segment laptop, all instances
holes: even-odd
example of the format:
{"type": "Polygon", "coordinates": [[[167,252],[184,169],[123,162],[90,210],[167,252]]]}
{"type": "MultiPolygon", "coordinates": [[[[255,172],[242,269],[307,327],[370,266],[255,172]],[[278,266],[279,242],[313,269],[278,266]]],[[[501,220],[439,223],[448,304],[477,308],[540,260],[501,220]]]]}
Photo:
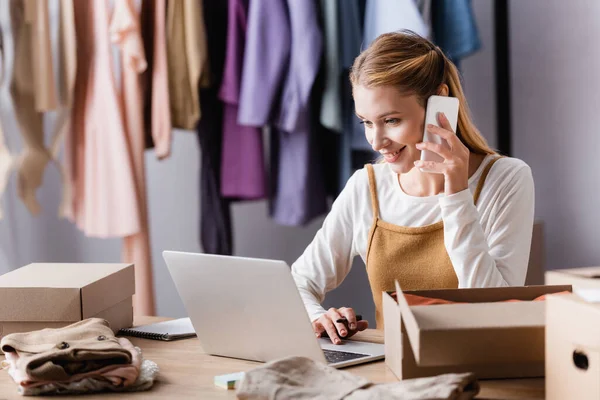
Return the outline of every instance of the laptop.
{"type": "Polygon", "coordinates": [[[384,358],[384,345],[343,339],[342,344],[336,345],[326,338],[316,338],[312,325],[292,276],[290,267],[283,261],[171,251],[164,251],[163,256],[172,278],[204,351],[208,354],[254,361],[265,362],[290,356],[302,356],[340,368],[384,358]]]}

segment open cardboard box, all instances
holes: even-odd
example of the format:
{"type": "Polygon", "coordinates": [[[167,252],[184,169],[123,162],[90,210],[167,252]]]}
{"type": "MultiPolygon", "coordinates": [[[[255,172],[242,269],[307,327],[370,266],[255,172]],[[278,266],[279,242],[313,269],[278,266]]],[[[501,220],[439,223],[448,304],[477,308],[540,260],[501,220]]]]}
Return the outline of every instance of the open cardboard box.
{"type": "Polygon", "coordinates": [[[545,282],[547,285],[568,284],[578,288],[600,288],[600,266],[592,266],[594,267],[589,267],[565,269],[546,271],[545,274],[545,282]]]}
{"type": "Polygon", "coordinates": [[[397,301],[389,293],[383,292],[383,305],[386,364],[399,379],[406,379],[430,376],[446,373],[473,372],[479,379],[534,377],[544,376],[544,354],[545,302],[532,300],[542,295],[572,290],[571,285],[459,289],[402,292],[396,281],[397,301]],[[409,306],[404,293],[456,302],[467,303],[423,306],[409,306]],[[519,302],[502,302],[507,300],[523,300],[519,302]]]}
{"type": "Polygon", "coordinates": [[[547,324],[546,329],[546,399],[551,400],[576,399],[580,400],[600,398],[600,304],[587,302],[575,294],[564,296],[549,296],[546,303],[547,324]]]}
{"type": "Polygon", "coordinates": [[[133,320],[132,297],[135,291],[134,272],[134,264],[57,263],[33,263],[17,269],[0,276],[0,337],[15,332],[25,332],[47,328],[58,328],[87,318],[96,317],[106,319],[114,331],[132,326],[133,320]]]}

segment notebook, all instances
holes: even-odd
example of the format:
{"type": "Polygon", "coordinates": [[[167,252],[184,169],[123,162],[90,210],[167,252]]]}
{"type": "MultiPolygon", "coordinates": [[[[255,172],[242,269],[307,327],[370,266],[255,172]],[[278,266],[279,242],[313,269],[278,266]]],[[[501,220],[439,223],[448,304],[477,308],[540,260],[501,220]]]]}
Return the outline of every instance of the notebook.
{"type": "Polygon", "coordinates": [[[181,318],[178,319],[160,322],[141,326],[133,328],[122,329],[118,331],[118,335],[137,337],[148,339],[169,341],[184,338],[196,336],[196,334],[191,322],[190,318],[181,318]]]}

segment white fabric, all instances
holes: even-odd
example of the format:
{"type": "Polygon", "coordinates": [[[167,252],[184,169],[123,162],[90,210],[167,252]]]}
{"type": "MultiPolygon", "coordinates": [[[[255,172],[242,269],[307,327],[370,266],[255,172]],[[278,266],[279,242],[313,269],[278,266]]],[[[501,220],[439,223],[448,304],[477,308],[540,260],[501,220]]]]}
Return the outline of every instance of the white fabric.
{"type": "MultiPolygon", "coordinates": [[[[469,189],[449,196],[412,197],[404,193],[398,182],[397,176],[386,163],[374,165],[380,210],[380,219],[396,225],[415,227],[433,224],[443,218],[445,246],[456,272],[460,288],[482,287],[518,286],[524,284],[529,260],[534,214],[534,183],[529,165],[518,159],[506,158],[498,160],[491,169],[484,184],[477,207],[473,203],[473,194],[485,165],[495,156],[487,156],[469,180],[469,189]]],[[[368,235],[373,219],[367,172],[363,167],[354,174],[334,203],[320,230],[301,256],[292,266],[293,275],[310,317],[313,321],[326,311],[320,306],[326,293],[338,287],[349,272],[354,258],[357,254],[365,262],[368,235]]]]}
{"type": "Polygon", "coordinates": [[[365,14],[365,20],[363,37],[364,41],[363,46],[364,50],[381,34],[407,29],[411,30],[423,37],[428,37],[430,32],[428,24],[424,20],[414,0],[367,0],[365,14]]]}

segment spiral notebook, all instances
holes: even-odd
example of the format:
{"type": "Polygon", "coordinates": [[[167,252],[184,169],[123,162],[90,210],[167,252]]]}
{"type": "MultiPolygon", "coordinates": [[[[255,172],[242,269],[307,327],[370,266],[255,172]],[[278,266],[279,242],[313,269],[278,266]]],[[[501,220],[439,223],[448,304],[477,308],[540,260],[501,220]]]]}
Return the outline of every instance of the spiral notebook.
{"type": "Polygon", "coordinates": [[[181,318],[178,319],[160,322],[141,326],[133,328],[121,329],[118,333],[119,335],[137,337],[148,339],[168,341],[197,336],[189,318],[181,318]]]}

